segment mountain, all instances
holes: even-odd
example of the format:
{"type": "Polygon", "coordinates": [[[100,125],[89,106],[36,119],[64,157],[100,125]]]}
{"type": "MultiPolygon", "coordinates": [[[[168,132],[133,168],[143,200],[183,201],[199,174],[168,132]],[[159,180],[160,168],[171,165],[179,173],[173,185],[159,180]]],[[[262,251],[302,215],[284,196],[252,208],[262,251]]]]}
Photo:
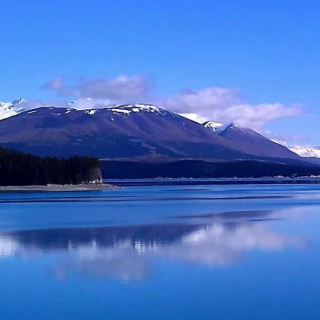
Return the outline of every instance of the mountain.
{"type": "Polygon", "coordinates": [[[297,154],[301,157],[307,157],[316,158],[320,158],[320,147],[311,147],[297,146],[289,147],[289,149],[293,152],[297,154]]]}
{"type": "Polygon", "coordinates": [[[291,151],[286,147],[272,141],[251,129],[245,128],[240,127],[232,123],[224,130],[220,134],[221,137],[228,140],[236,145],[238,149],[245,153],[262,157],[286,158],[293,159],[301,159],[298,155],[291,151]]]}
{"type": "Polygon", "coordinates": [[[10,102],[0,102],[0,120],[3,119],[8,118],[12,116],[16,115],[24,111],[25,111],[23,104],[27,101],[24,99],[19,98],[21,99],[14,100],[10,102]]]}
{"type": "Polygon", "coordinates": [[[132,105],[116,105],[103,108],[79,110],[71,108],[41,107],[23,112],[15,116],[0,121],[0,145],[6,147],[43,156],[61,156],[84,155],[102,158],[115,158],[151,155],[162,155],[177,158],[204,158],[227,159],[242,159],[253,158],[238,150],[235,144],[211,132],[200,124],[160,107],[144,104],[134,104],[132,105]]]}
{"type": "MultiPolygon", "coordinates": [[[[9,103],[2,103],[0,109],[4,118],[0,123],[0,146],[41,156],[60,156],[67,157],[75,155],[91,156],[101,158],[166,157],[175,158],[238,159],[285,158],[301,160],[299,156],[285,147],[271,141],[251,129],[241,128],[231,123],[227,128],[221,123],[210,121],[200,124],[175,113],[154,105],[146,104],[126,104],[90,109],[79,109],[79,101],[75,100],[66,107],[42,107],[35,104],[36,108],[24,110],[25,100],[19,99],[9,103]]],[[[80,102],[84,105],[92,103],[90,98],[80,102]]]]}

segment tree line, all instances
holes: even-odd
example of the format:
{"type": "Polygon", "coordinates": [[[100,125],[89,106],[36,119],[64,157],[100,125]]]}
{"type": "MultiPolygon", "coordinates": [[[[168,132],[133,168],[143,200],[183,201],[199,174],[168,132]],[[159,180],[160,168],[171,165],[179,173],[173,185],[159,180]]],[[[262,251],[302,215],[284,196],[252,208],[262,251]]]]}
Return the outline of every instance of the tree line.
{"type": "Polygon", "coordinates": [[[52,184],[76,184],[87,183],[93,180],[101,179],[100,165],[98,159],[87,157],[82,157],[76,156],[69,158],[65,158],[49,157],[43,158],[29,154],[4,149],[0,147],[0,185],[3,186],[41,185],[52,184]]]}
{"type": "Polygon", "coordinates": [[[210,162],[202,160],[178,160],[165,163],[149,162],[125,161],[110,160],[106,161],[101,161],[102,174],[105,179],[130,179],[163,178],[234,178],[232,177],[245,178],[250,177],[255,178],[280,176],[289,177],[320,175],[320,166],[304,166],[290,165],[273,162],[267,162],[248,160],[243,161],[221,162],[210,162]]]}

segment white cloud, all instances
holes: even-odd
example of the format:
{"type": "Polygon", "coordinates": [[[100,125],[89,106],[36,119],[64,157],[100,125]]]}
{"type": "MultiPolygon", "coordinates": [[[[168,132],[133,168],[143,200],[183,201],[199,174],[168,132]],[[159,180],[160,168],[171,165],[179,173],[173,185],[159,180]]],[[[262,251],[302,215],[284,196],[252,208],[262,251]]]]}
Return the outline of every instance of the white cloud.
{"type": "Polygon", "coordinates": [[[224,123],[234,122],[242,126],[246,126],[258,130],[262,128],[267,123],[273,120],[286,117],[294,117],[303,114],[303,109],[299,106],[295,106],[286,107],[280,103],[264,103],[256,105],[251,105],[241,101],[239,89],[221,88],[213,87],[195,91],[189,91],[167,97],[162,100],[162,105],[167,108],[176,112],[181,113],[193,120],[200,122],[208,120],[218,121],[224,123]]]}
{"type": "Polygon", "coordinates": [[[96,79],[81,79],[71,84],[67,83],[63,77],[56,78],[43,86],[43,88],[51,90],[55,93],[56,96],[61,97],[89,98],[100,100],[130,102],[133,100],[143,98],[149,91],[149,84],[142,76],[131,76],[121,75],[115,78],[111,79],[94,78],[96,79]]]}

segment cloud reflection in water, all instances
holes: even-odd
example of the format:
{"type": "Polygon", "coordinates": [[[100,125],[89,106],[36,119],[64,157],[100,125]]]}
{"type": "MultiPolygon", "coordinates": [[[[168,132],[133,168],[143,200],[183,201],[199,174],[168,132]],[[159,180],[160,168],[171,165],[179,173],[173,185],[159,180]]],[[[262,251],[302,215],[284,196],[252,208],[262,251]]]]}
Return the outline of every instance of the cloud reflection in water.
{"type": "MultiPolygon", "coordinates": [[[[71,273],[76,272],[87,275],[109,277],[124,280],[142,279],[150,273],[154,264],[161,259],[168,259],[182,263],[191,263],[214,267],[220,267],[235,264],[253,251],[277,251],[289,248],[297,249],[305,247],[306,242],[303,237],[282,234],[269,229],[267,223],[259,221],[251,221],[256,217],[261,218],[261,213],[252,212],[247,220],[242,219],[227,221],[222,218],[202,224],[192,224],[188,218],[189,224],[181,223],[153,225],[60,229],[19,231],[0,234],[0,257],[5,258],[11,256],[23,256],[30,259],[36,254],[54,254],[58,256],[58,263],[54,268],[54,273],[57,278],[64,279],[71,273]]],[[[273,217],[273,213],[269,211],[268,216],[273,217]]]]}

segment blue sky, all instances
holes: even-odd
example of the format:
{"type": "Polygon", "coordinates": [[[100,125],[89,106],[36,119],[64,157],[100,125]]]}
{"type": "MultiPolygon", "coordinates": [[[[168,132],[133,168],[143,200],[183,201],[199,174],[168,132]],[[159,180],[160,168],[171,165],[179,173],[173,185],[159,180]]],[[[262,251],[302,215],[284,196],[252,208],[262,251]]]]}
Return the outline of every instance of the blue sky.
{"type": "MultiPolygon", "coordinates": [[[[64,82],[83,87],[93,79],[109,81],[123,75],[127,77],[141,77],[150,88],[144,99],[161,101],[177,109],[177,103],[188,106],[186,112],[197,113],[197,107],[204,114],[211,105],[209,100],[215,98],[216,91],[206,94],[203,90],[207,88],[222,88],[229,89],[227,96],[231,104],[247,105],[239,111],[244,118],[246,112],[251,114],[250,122],[257,105],[263,118],[263,107],[267,115],[271,109],[279,113],[279,118],[274,117],[263,122],[257,120],[253,125],[262,131],[269,131],[296,143],[320,144],[319,115],[320,93],[318,80],[320,72],[320,1],[280,0],[239,1],[177,0],[76,0],[53,1],[31,0],[8,1],[1,0],[0,39],[2,45],[1,54],[0,100],[7,101],[18,98],[50,100],[57,95],[63,95],[61,90],[45,90],[42,86],[57,78],[64,77],[64,82]],[[190,97],[181,97],[186,91],[197,94],[196,105],[190,105],[190,97]],[[293,108],[293,112],[286,112],[286,108],[293,108]],[[269,108],[276,103],[282,106],[269,108]]],[[[207,116],[221,115],[224,108],[232,113],[232,108],[222,100],[220,113],[207,112],[207,116]]],[[[224,113],[222,121],[233,117],[224,113]]],[[[221,100],[213,102],[214,108],[221,100]]],[[[79,91],[73,90],[71,95],[79,91]]]]}

